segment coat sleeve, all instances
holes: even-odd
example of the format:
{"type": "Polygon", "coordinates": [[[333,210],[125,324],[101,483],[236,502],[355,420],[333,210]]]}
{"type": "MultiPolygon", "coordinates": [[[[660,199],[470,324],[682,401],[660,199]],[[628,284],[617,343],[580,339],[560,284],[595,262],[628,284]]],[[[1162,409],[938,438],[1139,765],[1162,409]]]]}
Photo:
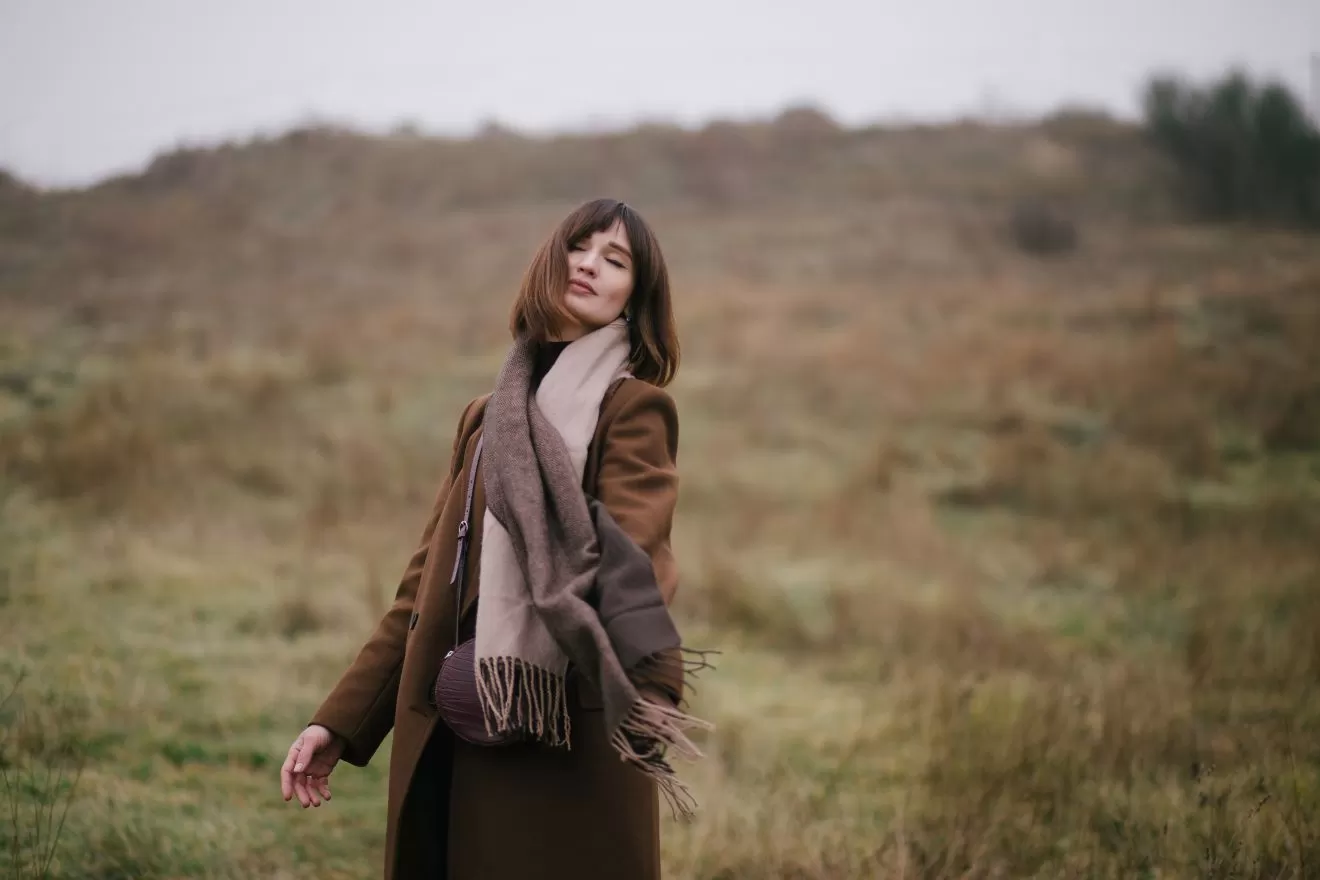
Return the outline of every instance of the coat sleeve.
{"type": "Polygon", "coordinates": [[[671,545],[671,531],[678,492],[677,452],[678,448],[678,416],[673,400],[666,391],[641,381],[634,383],[638,390],[621,403],[618,411],[606,428],[597,481],[597,497],[620,527],[650,556],[659,587],[666,604],[672,603],[678,586],[678,572],[671,545]]]}
{"type": "Polygon", "coordinates": [[[463,412],[454,441],[449,468],[437,494],[417,548],[407,564],[392,604],[351,665],[309,721],[325,727],[346,741],[343,760],[356,766],[366,765],[392,727],[409,623],[418,587],[434,532],[443,510],[453,478],[454,458],[459,454],[461,441],[476,401],[472,401],[463,412]]]}
{"type": "MultiPolygon", "coordinates": [[[[640,381],[633,383],[638,390],[624,401],[606,429],[597,482],[597,498],[627,535],[650,556],[658,587],[667,606],[673,602],[678,586],[678,571],[671,544],[671,531],[678,493],[677,453],[678,449],[678,417],[674,402],[665,390],[640,381]]],[[[666,695],[675,704],[680,703],[684,695],[683,666],[680,652],[676,649],[659,658],[649,669],[650,693],[666,695]]]]}

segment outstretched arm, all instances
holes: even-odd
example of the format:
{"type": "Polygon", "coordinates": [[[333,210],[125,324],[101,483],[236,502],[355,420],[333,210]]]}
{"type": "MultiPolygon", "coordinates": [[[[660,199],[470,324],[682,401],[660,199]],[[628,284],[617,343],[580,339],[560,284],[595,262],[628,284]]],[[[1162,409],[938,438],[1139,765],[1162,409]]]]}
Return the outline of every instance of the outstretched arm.
{"type": "Polygon", "coordinates": [[[459,445],[476,400],[464,410],[454,439],[450,467],[437,495],[419,543],[404,572],[392,604],[354,661],[313,716],[310,723],[324,726],[346,742],[342,760],[357,766],[365,766],[392,727],[409,623],[418,587],[434,533],[451,486],[455,456],[459,455],[459,445]]]}

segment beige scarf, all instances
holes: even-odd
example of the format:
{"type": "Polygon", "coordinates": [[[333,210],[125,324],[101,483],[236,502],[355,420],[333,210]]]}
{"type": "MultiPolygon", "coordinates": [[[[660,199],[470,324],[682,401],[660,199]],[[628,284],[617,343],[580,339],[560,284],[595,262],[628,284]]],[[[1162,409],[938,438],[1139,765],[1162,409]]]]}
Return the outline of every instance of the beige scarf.
{"type": "Polygon", "coordinates": [[[649,558],[610,517],[603,506],[582,492],[585,463],[604,395],[615,379],[627,375],[628,325],[621,319],[567,344],[532,396],[531,385],[536,346],[523,338],[515,342],[501,370],[484,418],[486,508],[484,515],[475,651],[479,694],[489,729],[519,731],[549,746],[569,746],[571,737],[564,679],[570,663],[600,689],[609,739],[622,757],[656,779],[675,811],[689,814],[692,800],[665,758],[670,751],[689,758],[701,755],[684,730],[710,726],[667,703],[646,697],[638,690],[666,657],[676,657],[681,641],[661,597],[649,558]]]}

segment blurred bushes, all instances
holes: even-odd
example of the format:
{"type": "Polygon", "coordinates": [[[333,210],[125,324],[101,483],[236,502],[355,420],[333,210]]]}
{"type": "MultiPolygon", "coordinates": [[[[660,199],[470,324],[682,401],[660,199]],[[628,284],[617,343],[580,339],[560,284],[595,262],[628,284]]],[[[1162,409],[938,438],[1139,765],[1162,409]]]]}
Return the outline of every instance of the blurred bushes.
{"type": "Polygon", "coordinates": [[[94,499],[108,506],[122,506],[126,494],[145,487],[153,478],[166,482],[158,466],[192,449],[215,450],[217,433],[239,425],[267,429],[288,410],[291,394],[307,370],[301,362],[274,356],[248,356],[234,351],[223,358],[195,361],[164,355],[127,358],[116,371],[66,388],[61,399],[52,398],[24,421],[0,431],[0,475],[34,486],[47,496],[64,499],[94,499]]]}
{"type": "Polygon", "coordinates": [[[1149,82],[1143,100],[1146,132],[1183,173],[1191,206],[1199,213],[1215,219],[1259,220],[1306,227],[1320,227],[1320,136],[1297,98],[1284,86],[1275,82],[1256,83],[1240,72],[1232,72],[1207,86],[1197,86],[1175,76],[1158,76],[1149,82]]]}

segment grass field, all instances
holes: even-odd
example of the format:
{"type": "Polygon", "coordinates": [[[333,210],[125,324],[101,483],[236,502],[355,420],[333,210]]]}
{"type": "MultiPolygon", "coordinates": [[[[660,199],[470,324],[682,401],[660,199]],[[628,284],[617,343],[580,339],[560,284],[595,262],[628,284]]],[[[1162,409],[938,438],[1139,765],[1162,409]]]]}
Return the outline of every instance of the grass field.
{"type": "Polygon", "coordinates": [[[694,709],[717,724],[702,762],[681,768],[702,805],[696,822],[664,824],[666,874],[674,878],[1016,877],[1303,878],[1320,876],[1320,238],[1184,224],[1159,209],[1157,176],[1129,135],[1089,128],[881,133],[838,132],[797,116],[786,129],[725,127],[533,144],[493,137],[470,145],[307,136],[160,161],[149,174],[80,193],[0,192],[0,696],[1,866],[30,878],[68,803],[49,873],[54,878],[360,878],[376,874],[383,841],[387,748],[365,769],[339,768],[332,804],[308,813],[279,799],[277,773],[285,749],[386,608],[434,492],[462,404],[489,388],[504,351],[506,307],[528,254],[577,197],[620,190],[654,220],[673,267],[685,358],[673,391],[681,416],[678,611],[689,643],[723,651],[699,683],[694,709]],[[999,222],[1014,198],[1043,190],[1070,208],[1083,229],[1077,252],[1042,261],[1015,251],[999,222]]]}

